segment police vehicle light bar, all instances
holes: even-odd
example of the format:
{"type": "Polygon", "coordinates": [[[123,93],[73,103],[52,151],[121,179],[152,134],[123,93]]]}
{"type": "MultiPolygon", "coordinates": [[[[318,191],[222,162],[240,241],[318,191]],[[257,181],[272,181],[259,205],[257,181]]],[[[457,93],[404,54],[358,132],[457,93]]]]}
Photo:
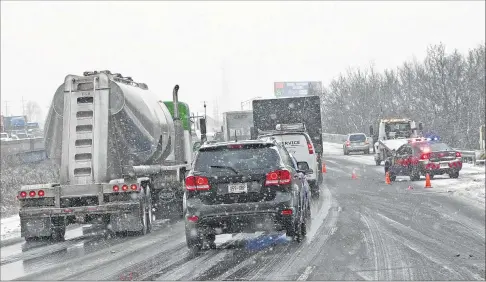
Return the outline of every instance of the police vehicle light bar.
{"type": "Polygon", "coordinates": [[[426,141],[430,141],[429,138],[412,138],[408,140],[408,143],[422,142],[426,141]]]}

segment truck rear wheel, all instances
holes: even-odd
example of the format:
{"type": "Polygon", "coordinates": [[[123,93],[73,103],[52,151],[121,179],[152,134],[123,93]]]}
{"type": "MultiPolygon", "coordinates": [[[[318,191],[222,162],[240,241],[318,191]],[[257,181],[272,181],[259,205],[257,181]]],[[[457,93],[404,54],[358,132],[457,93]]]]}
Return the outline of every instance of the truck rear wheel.
{"type": "Polygon", "coordinates": [[[59,218],[52,218],[51,221],[52,227],[52,231],[51,238],[56,241],[60,241],[64,240],[65,233],[66,231],[66,227],[65,218],[57,217],[59,218]]]}
{"type": "Polygon", "coordinates": [[[150,233],[152,230],[153,213],[152,210],[153,209],[152,202],[152,197],[151,190],[149,184],[147,184],[145,188],[145,191],[147,206],[146,214],[147,220],[146,219],[147,224],[147,233],[150,233]]]}

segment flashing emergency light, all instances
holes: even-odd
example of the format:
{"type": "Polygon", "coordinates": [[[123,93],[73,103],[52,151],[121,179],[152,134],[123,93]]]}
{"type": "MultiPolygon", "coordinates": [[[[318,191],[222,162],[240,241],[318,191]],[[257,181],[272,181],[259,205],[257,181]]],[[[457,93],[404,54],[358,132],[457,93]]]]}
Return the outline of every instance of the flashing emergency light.
{"type": "Polygon", "coordinates": [[[438,141],[440,140],[440,136],[437,135],[433,133],[427,133],[429,134],[425,134],[424,137],[429,141],[438,141]]]}

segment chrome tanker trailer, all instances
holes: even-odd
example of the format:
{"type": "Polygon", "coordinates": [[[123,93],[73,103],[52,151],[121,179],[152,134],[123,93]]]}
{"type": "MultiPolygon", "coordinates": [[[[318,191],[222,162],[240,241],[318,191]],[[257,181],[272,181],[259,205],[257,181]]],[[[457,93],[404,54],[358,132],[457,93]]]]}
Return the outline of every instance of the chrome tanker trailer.
{"type": "Polygon", "coordinates": [[[189,170],[192,159],[190,126],[185,126],[178,113],[188,105],[178,102],[178,86],[174,86],[171,112],[167,106],[167,102],[158,101],[156,96],[149,91],[146,84],[134,82],[131,78],[105,71],[85,72],[83,76],[69,75],[55,93],[45,125],[45,147],[48,158],[55,160],[60,165],[59,183],[53,183],[22,186],[18,196],[20,203],[21,235],[27,240],[40,237],[62,238],[69,223],[88,223],[99,224],[114,232],[135,232],[143,234],[150,232],[155,213],[164,213],[170,206],[182,216],[182,202],[185,172],[189,170]]]}

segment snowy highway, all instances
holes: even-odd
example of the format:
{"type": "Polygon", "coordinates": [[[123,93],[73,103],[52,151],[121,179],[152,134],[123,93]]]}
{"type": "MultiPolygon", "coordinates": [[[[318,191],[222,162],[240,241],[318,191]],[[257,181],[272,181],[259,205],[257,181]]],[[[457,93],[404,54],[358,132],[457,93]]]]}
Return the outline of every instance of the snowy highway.
{"type": "Polygon", "coordinates": [[[145,236],[109,238],[101,234],[84,236],[80,226],[69,227],[64,242],[55,243],[41,242],[27,243],[19,238],[15,218],[2,219],[1,280],[263,280],[485,280],[485,221],[484,198],[484,168],[465,168],[459,179],[437,178],[432,180],[433,188],[425,189],[423,180],[412,182],[407,178],[399,179],[391,185],[385,184],[382,166],[375,166],[372,155],[343,155],[339,145],[324,144],[324,159],[327,170],[319,199],[313,202],[311,227],[303,243],[289,242],[284,234],[226,235],[217,238],[217,249],[191,253],[186,247],[183,222],[156,221],[153,232],[145,236]],[[358,177],[352,180],[353,170],[358,177]]]}

